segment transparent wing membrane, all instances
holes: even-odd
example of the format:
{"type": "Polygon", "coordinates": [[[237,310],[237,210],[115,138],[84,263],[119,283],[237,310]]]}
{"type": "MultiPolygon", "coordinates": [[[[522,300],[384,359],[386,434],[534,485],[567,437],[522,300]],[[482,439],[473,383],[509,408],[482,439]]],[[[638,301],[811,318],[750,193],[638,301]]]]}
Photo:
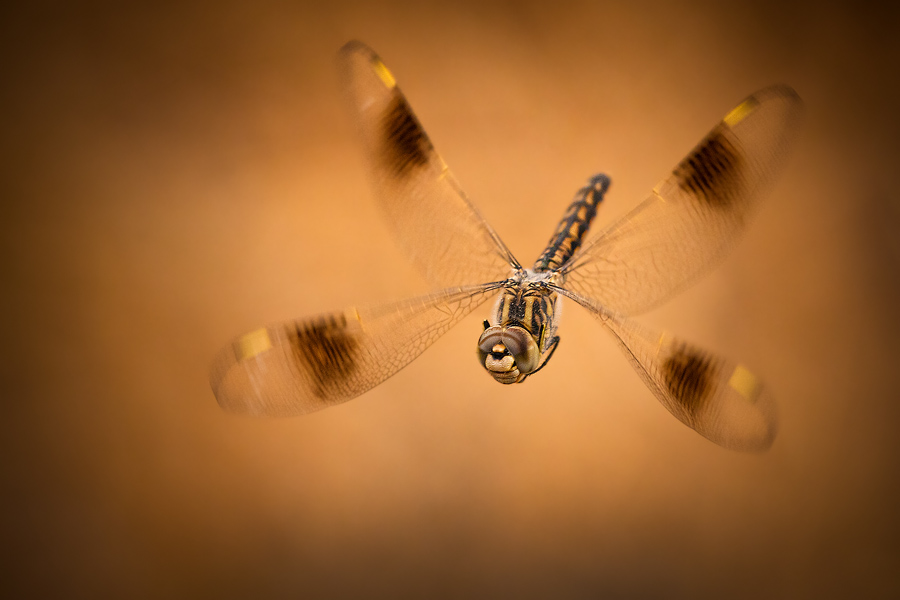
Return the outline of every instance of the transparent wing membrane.
{"type": "Polygon", "coordinates": [[[358,42],[351,42],[341,50],[345,81],[356,115],[371,169],[377,197],[400,245],[433,288],[440,289],[505,279],[518,264],[504,244],[468,200],[432,144],[386,66],[371,49],[358,42]]]}
{"type": "Polygon", "coordinates": [[[794,91],[786,86],[774,86],[763,90],[745,100],[727,115],[655,189],[647,199],[633,211],[588,241],[563,269],[566,288],[614,312],[632,315],[651,309],[687,287],[710,269],[737,241],[760,198],[772,183],[794,138],[803,105],[794,91]]]}
{"type": "Polygon", "coordinates": [[[210,375],[210,383],[220,405],[229,411],[254,415],[287,416],[308,413],[350,400],[377,385],[407,365],[455,324],[489,297],[500,285],[495,284],[451,290],[411,300],[365,308],[354,308],[313,318],[287,322],[259,329],[239,337],[223,348],[215,358],[210,375]]]}
{"type": "MultiPolygon", "coordinates": [[[[791,88],[777,85],[758,92],[733,109],[635,210],[578,247],[609,181],[603,176],[595,177],[565,215],[551,244],[532,271],[525,271],[461,191],[399,89],[392,74],[372,50],[353,41],[340,51],[343,75],[367,155],[378,200],[399,243],[430,284],[442,292],[399,302],[349,310],[264,327],[239,337],[220,351],[213,364],[209,380],[220,405],[228,411],[257,415],[284,416],[304,414],[350,400],[384,381],[415,359],[451,327],[503,287],[510,290],[507,308],[500,310],[507,331],[519,327],[508,316],[514,312],[537,331],[542,323],[550,323],[551,343],[556,345],[552,306],[533,300],[558,293],[584,306],[608,329],[646,385],[675,417],[713,442],[732,449],[757,451],[769,448],[776,434],[776,411],[769,391],[749,369],[675,338],[638,325],[628,316],[651,309],[694,282],[735,244],[761,197],[771,185],[794,138],[801,112],[801,101],[791,88]]],[[[480,352],[511,363],[528,354],[492,342],[480,352]]]]}
{"type": "Polygon", "coordinates": [[[728,448],[744,451],[763,451],[771,446],[777,431],[777,420],[774,401],[768,389],[749,369],[666,333],[658,332],[624,316],[610,313],[586,299],[566,292],[569,297],[586,307],[611,333],[637,373],[665,408],[683,423],[715,443],[728,448]]]}
{"type": "Polygon", "coordinates": [[[602,321],[612,333],[634,368],[657,398],[676,418],[705,437],[722,446],[741,451],[763,451],[771,446],[777,431],[775,407],[771,394],[758,378],[745,367],[713,354],[665,333],[660,333],[644,327],[629,319],[612,317],[602,321]]]}

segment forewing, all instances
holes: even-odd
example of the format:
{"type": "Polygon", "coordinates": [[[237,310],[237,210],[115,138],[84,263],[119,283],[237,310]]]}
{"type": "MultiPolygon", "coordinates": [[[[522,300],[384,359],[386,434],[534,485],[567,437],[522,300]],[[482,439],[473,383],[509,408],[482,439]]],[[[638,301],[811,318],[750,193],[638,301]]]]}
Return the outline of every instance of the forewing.
{"type": "Polygon", "coordinates": [[[377,385],[403,368],[463,317],[483,302],[498,286],[492,285],[457,289],[405,301],[366,308],[354,308],[314,318],[287,322],[259,329],[239,337],[220,351],[211,367],[210,383],[220,405],[228,411],[255,415],[286,416],[308,413],[350,400],[377,385]]]}
{"type": "Polygon", "coordinates": [[[653,308],[688,286],[724,256],[738,239],[761,197],[771,185],[785,159],[798,127],[803,105],[796,93],[786,86],[774,86],[763,90],[746,99],[726,116],[653,191],[649,197],[633,211],[588,242],[561,271],[565,274],[565,287],[617,313],[633,315],[653,308]]]}
{"type": "Polygon", "coordinates": [[[343,48],[341,53],[345,83],[356,115],[371,169],[377,197],[400,245],[432,286],[439,289],[503,280],[519,265],[505,246],[468,200],[434,147],[387,68],[373,50],[358,42],[352,42],[343,48]]]}

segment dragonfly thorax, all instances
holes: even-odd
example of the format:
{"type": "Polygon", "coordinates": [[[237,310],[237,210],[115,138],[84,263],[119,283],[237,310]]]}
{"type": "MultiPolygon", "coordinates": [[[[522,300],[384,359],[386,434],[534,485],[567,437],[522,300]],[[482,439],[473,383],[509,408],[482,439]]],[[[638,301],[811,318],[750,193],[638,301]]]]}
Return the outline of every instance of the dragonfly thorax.
{"type": "Polygon", "coordinates": [[[565,280],[563,274],[558,271],[537,271],[532,268],[520,268],[512,274],[508,282],[508,289],[518,288],[519,289],[530,289],[548,291],[550,286],[561,286],[565,280]]]}

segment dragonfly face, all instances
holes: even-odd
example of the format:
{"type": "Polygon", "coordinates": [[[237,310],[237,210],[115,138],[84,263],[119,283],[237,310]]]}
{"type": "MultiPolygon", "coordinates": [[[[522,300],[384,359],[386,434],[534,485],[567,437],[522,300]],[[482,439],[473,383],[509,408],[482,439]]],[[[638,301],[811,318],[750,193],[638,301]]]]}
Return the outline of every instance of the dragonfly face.
{"type": "Polygon", "coordinates": [[[541,360],[541,353],[534,335],[523,327],[516,325],[486,327],[478,342],[478,354],[484,368],[499,382],[504,384],[521,383],[529,374],[536,371],[541,360]]]}
{"type": "Polygon", "coordinates": [[[426,296],[271,325],[240,336],[218,353],[209,379],[221,407],[236,412],[281,416],[308,413],[357,397],[399,371],[465,316],[492,296],[500,295],[476,345],[480,363],[496,381],[507,384],[520,382],[546,365],[560,341],[557,332],[562,297],[581,305],[608,331],[653,395],[680,421],[716,443],[736,449],[759,450],[770,447],[777,427],[770,391],[748,369],[674,337],[639,325],[631,317],[661,304],[705,274],[732,247],[779,170],[796,131],[802,103],[792,89],[776,85],[752,95],[727,114],[634,210],[589,238],[585,237],[610,183],[605,175],[594,176],[577,192],[544,251],[530,269],[525,269],[465,196],[412,111],[395,78],[371,49],[355,41],[342,49],[343,75],[356,114],[378,200],[399,244],[436,291],[426,296]]]}

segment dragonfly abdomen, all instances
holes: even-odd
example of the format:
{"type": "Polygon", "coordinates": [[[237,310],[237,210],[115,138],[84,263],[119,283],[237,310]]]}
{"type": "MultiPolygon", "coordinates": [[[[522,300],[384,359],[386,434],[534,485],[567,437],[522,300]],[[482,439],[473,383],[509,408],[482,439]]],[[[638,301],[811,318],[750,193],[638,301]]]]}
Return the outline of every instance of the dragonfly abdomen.
{"type": "Polygon", "coordinates": [[[568,261],[579,247],[597,211],[597,207],[602,200],[610,182],[609,178],[603,174],[598,174],[591,178],[586,186],[580,189],[564,215],[545,250],[535,263],[533,270],[537,272],[556,270],[568,261]]]}

